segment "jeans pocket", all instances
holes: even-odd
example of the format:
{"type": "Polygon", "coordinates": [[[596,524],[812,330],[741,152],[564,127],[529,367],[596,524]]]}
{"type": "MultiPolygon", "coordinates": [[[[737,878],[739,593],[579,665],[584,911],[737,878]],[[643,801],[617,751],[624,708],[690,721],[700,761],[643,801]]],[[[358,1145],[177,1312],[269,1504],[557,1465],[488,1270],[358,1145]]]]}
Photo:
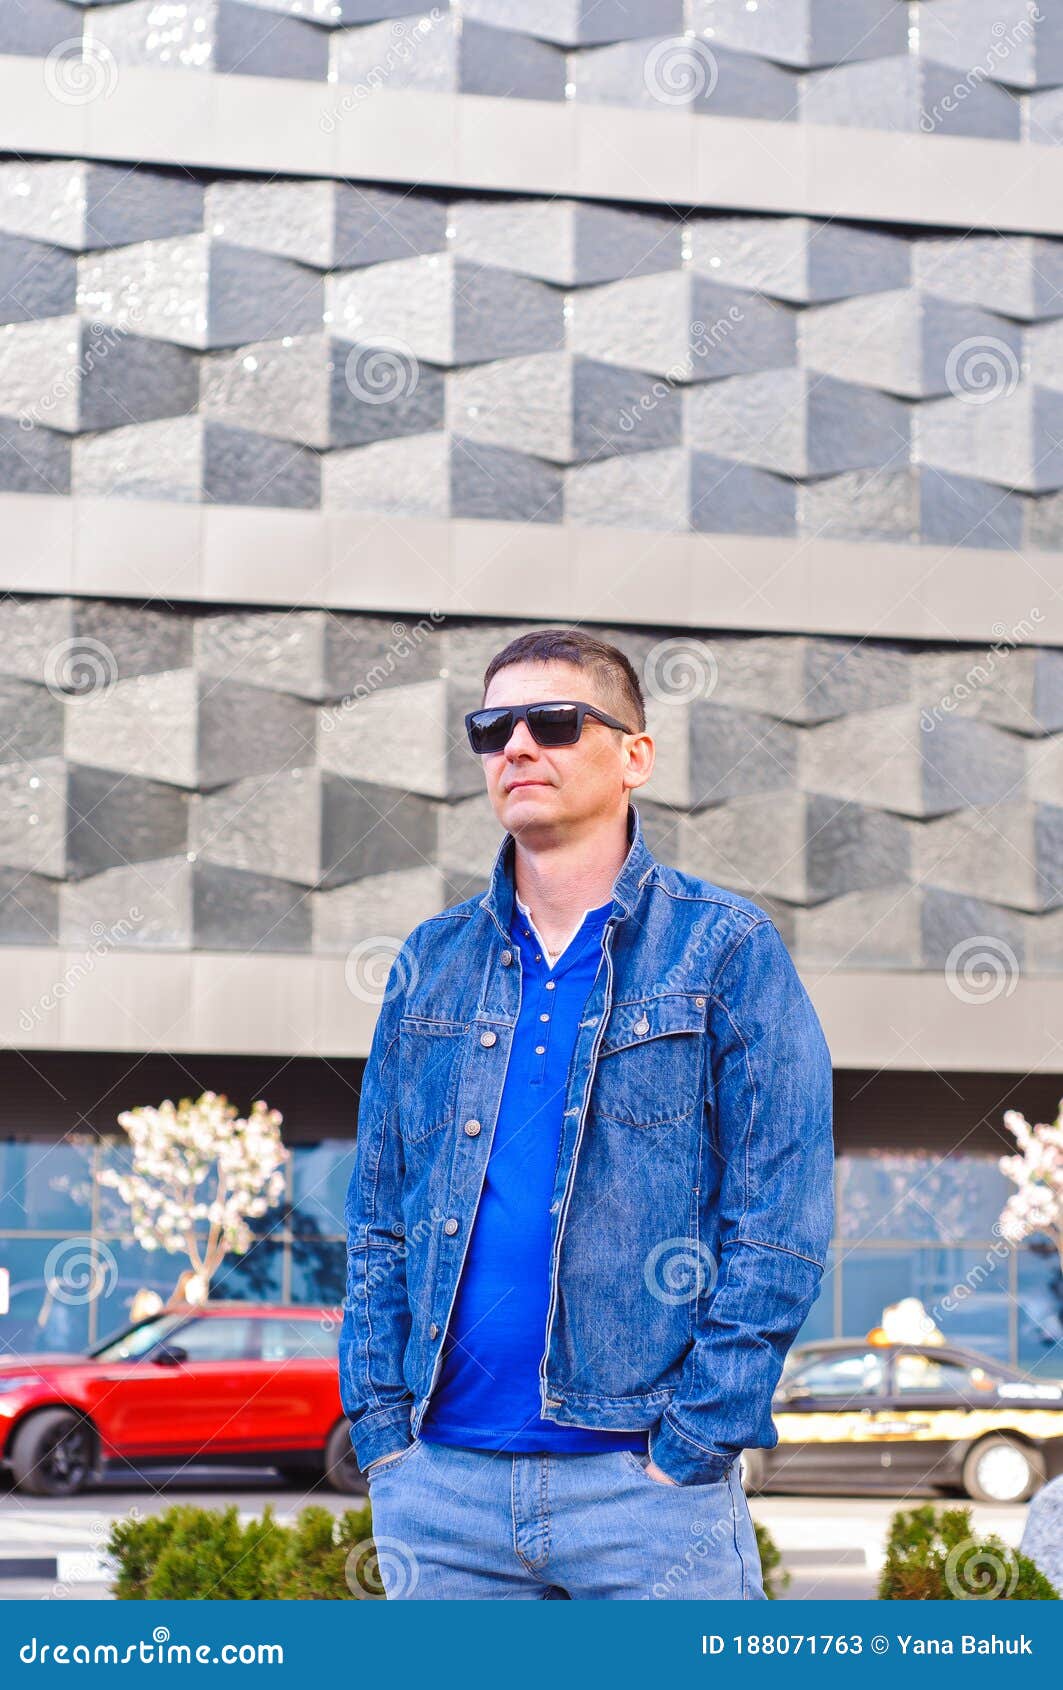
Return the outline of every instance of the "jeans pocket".
{"type": "Polygon", "coordinates": [[[622,1451],[621,1455],[625,1462],[630,1465],[641,1480],[659,1490],[670,1490],[693,1491],[705,1493],[727,1486],[730,1469],[718,1479],[702,1483],[666,1484],[662,1481],[653,1478],[645,1471],[652,1457],[647,1453],[628,1451],[622,1451]]]}
{"type": "Polygon", "coordinates": [[[407,1448],[398,1454],[370,1465],[363,1474],[369,1487],[385,1471],[390,1472],[406,1463],[423,1447],[420,1439],[415,1439],[407,1448]]]}

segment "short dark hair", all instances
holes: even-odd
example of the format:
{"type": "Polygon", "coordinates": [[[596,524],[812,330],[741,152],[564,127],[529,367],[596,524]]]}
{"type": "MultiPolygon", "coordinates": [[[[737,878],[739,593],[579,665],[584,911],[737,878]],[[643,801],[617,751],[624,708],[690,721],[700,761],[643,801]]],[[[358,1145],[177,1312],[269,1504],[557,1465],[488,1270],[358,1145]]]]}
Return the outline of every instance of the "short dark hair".
{"type": "Polygon", "coordinates": [[[607,712],[625,723],[635,722],[635,731],[645,731],[646,721],[644,698],[638,676],[627,656],[617,647],[598,639],[578,628],[559,627],[530,631],[518,636],[492,658],[485,672],[483,686],[484,698],[492,679],[503,668],[523,662],[563,661],[588,670],[592,675],[607,712]]]}

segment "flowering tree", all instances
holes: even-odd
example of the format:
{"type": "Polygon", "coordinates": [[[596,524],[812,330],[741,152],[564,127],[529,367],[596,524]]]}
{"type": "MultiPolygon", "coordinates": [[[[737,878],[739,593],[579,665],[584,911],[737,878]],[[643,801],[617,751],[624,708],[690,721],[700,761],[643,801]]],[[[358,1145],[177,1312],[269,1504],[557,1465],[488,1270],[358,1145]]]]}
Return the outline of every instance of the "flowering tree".
{"type": "Polygon", "coordinates": [[[1036,1232],[1044,1232],[1052,1238],[1063,1262],[1063,1104],[1061,1100],[1055,1123],[1030,1125],[1019,1111],[1009,1109],[1003,1116],[1004,1124],[1017,1140],[1018,1154],[999,1158],[999,1167],[1019,1188],[1007,1200],[999,1221],[1000,1234],[1011,1243],[1018,1243],[1036,1232]]]}
{"type": "Polygon", "coordinates": [[[279,1201],[284,1191],[283,1165],[289,1156],[279,1137],[281,1113],[256,1100],[247,1118],[239,1118],[225,1095],[206,1091],[196,1100],[165,1101],[157,1107],[138,1107],[118,1114],[118,1122],[127,1132],[132,1148],[132,1168],[129,1174],[106,1168],[97,1174],[101,1184],[114,1188],[129,1207],[133,1234],[144,1249],[186,1254],[191,1268],[181,1275],[175,1296],[192,1302],[206,1299],[212,1278],[228,1253],[244,1254],[254,1239],[248,1220],[263,1215],[279,1201]]]}

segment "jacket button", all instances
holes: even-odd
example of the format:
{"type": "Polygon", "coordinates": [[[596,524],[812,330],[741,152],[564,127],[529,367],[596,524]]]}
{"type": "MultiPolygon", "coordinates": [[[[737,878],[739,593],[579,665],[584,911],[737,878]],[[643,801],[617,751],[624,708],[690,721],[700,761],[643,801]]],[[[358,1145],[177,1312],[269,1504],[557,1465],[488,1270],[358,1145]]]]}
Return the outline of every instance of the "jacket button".
{"type": "Polygon", "coordinates": [[[497,1037],[496,1032],[488,1030],[482,1033],[480,1037],[480,1042],[483,1047],[491,1047],[496,1043],[497,1037]]]}
{"type": "Polygon", "coordinates": [[[439,1331],[439,1327],[434,1321],[429,1328],[429,1337],[433,1339],[437,1338],[439,1331]]]}
{"type": "Polygon", "coordinates": [[[510,966],[513,960],[513,955],[512,951],[507,949],[502,952],[500,959],[502,966],[510,966]]]}
{"type": "Polygon", "coordinates": [[[700,1008],[705,1007],[706,999],[704,996],[697,996],[695,999],[695,1005],[700,1008]]]}
{"type": "Polygon", "coordinates": [[[634,1024],[634,1033],[642,1035],[649,1031],[650,1023],[644,1015],[639,1021],[634,1024]]]}
{"type": "Polygon", "coordinates": [[[456,1218],[448,1218],[444,1224],[444,1232],[448,1235],[454,1235],[458,1230],[459,1224],[456,1218]]]}
{"type": "Polygon", "coordinates": [[[481,1122],[474,1118],[467,1121],[464,1125],[464,1132],[471,1137],[477,1136],[481,1130],[481,1122]]]}

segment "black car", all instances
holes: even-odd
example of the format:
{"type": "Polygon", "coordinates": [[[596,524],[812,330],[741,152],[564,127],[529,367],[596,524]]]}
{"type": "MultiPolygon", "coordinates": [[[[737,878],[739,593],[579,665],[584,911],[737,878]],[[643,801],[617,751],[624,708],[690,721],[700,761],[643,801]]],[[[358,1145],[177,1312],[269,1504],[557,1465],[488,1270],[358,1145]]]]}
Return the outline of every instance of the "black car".
{"type": "Polygon", "coordinates": [[[773,1401],[773,1416],[780,1440],[774,1449],[744,1451],[741,1470],[747,1491],[904,1490],[927,1487],[962,1493],[977,1501],[1018,1503],[1030,1497],[1046,1480],[1063,1472],[1063,1382],[1033,1377],[989,1357],[956,1347],[842,1339],[795,1346],[790,1353],[773,1401]]]}

